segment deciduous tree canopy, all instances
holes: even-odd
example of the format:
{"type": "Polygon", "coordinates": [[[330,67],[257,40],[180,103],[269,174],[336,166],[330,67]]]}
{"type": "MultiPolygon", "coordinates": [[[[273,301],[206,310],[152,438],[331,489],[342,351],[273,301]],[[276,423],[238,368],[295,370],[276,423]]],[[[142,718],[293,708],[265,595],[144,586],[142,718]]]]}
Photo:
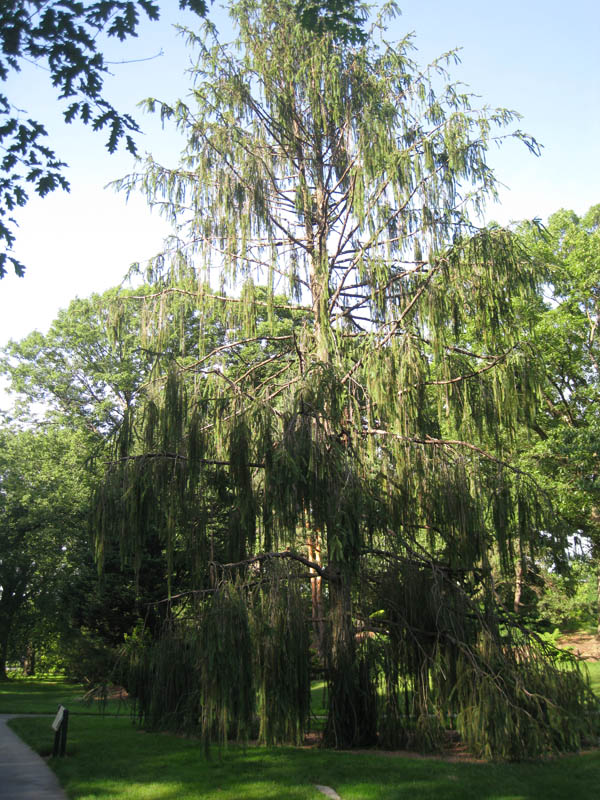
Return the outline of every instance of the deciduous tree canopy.
{"type": "Polygon", "coordinates": [[[521,230],[522,239],[544,284],[537,306],[532,306],[536,337],[545,379],[538,412],[530,429],[530,437],[523,440],[523,467],[553,494],[558,513],[569,533],[587,537],[593,544],[593,554],[597,562],[600,537],[600,484],[597,479],[600,442],[597,408],[600,389],[598,327],[600,319],[599,291],[600,245],[600,207],[594,206],[581,218],[571,211],[562,210],[551,216],[544,231],[525,225],[521,230]]]}
{"type": "MultiPolygon", "coordinates": [[[[140,129],[130,113],[117,110],[103,92],[104,78],[108,69],[98,41],[101,34],[122,41],[137,34],[141,15],[153,20],[159,18],[159,5],[152,0],[101,0],[97,2],[28,0],[3,0],[0,10],[0,80],[4,81],[26,61],[39,62],[50,71],[50,80],[60,99],[69,101],[63,115],[67,124],[77,119],[97,131],[108,129],[107,149],[113,153],[123,140],[129,152],[136,154],[136,145],[132,135],[140,129]]],[[[58,188],[69,189],[69,184],[62,171],[66,165],[45,141],[46,132],[42,122],[25,117],[13,100],[0,93],[0,145],[4,154],[0,163],[0,240],[9,249],[14,242],[14,219],[10,216],[15,208],[26,204],[30,188],[42,197],[58,188]]],[[[19,276],[24,272],[24,265],[8,253],[0,253],[0,279],[6,272],[7,264],[11,264],[19,276]]],[[[179,0],[179,8],[189,8],[204,16],[207,8],[205,0],[179,0]]]]}
{"type": "Polygon", "coordinates": [[[0,680],[6,679],[6,661],[12,638],[23,634],[23,614],[28,608],[39,619],[56,610],[55,601],[59,585],[74,543],[85,532],[89,502],[89,481],[83,465],[87,448],[85,438],[75,436],[63,430],[50,430],[46,432],[19,431],[3,428],[0,432],[0,680]]]}

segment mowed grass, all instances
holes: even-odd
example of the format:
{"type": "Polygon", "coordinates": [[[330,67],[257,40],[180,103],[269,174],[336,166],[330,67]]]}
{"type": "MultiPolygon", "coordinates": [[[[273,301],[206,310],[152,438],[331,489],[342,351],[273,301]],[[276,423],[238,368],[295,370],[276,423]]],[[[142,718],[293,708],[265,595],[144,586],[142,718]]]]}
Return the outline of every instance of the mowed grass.
{"type": "Polygon", "coordinates": [[[326,716],[328,711],[327,692],[327,685],[325,681],[314,681],[311,686],[311,714],[318,716],[326,716]]]}
{"type": "MultiPolygon", "coordinates": [[[[580,800],[597,799],[600,782],[600,750],[539,763],[495,764],[423,758],[375,751],[342,753],[316,748],[229,747],[221,751],[215,748],[207,759],[200,741],[166,734],[144,732],[133,725],[120,704],[112,705],[121,711],[121,717],[98,715],[99,706],[84,704],[82,687],[64,681],[23,679],[0,685],[0,713],[54,713],[60,702],[71,710],[66,759],[49,758],[54,737],[48,717],[22,717],[9,723],[18,734],[49,761],[71,800],[216,800],[323,799],[315,787],[316,783],[334,788],[344,800],[399,800],[403,798],[441,800],[556,800],[573,796],[580,800]]],[[[319,717],[327,711],[324,684],[314,684],[312,692],[312,712],[319,717]]],[[[588,664],[595,689],[600,688],[600,663],[588,664]]]]}
{"type": "Polygon", "coordinates": [[[127,702],[120,700],[111,700],[106,703],[85,699],[85,689],[80,685],[69,682],[61,678],[42,679],[26,678],[14,678],[7,682],[0,682],[0,713],[35,714],[53,714],[61,704],[67,707],[72,714],[95,714],[104,712],[112,714],[129,714],[129,708],[127,702]]]}
{"type": "MultiPolygon", "coordinates": [[[[597,800],[600,781],[600,752],[561,758],[541,763],[501,764],[450,762],[432,758],[407,757],[379,752],[336,752],[315,748],[230,747],[206,759],[199,741],[170,735],[142,732],[124,717],[75,716],[70,720],[67,758],[48,760],[72,800],[276,800],[316,800],[324,797],[315,789],[315,783],[335,788],[343,800],[426,800],[556,800],[573,796],[580,800],[597,800]]],[[[48,719],[30,717],[11,720],[10,726],[39,752],[47,756],[51,750],[52,734],[48,719]]]]}
{"type": "Polygon", "coordinates": [[[587,661],[586,665],[590,678],[591,687],[595,694],[600,698],[600,661],[587,661]]]}

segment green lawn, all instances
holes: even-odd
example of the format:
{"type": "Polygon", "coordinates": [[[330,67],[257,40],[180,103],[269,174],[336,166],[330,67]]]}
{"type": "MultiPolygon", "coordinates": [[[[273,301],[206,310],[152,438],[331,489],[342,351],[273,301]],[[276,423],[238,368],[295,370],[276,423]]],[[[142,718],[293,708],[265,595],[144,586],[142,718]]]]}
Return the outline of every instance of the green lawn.
{"type": "Polygon", "coordinates": [[[318,716],[327,716],[327,696],[326,681],[314,681],[311,686],[311,714],[318,716]]]}
{"type": "MultiPolygon", "coordinates": [[[[0,685],[0,712],[53,713],[61,702],[74,712],[69,725],[67,759],[48,759],[72,800],[264,800],[279,798],[303,800],[324,798],[314,787],[316,783],[333,787],[344,800],[394,800],[409,797],[413,800],[497,800],[555,800],[572,796],[580,800],[597,799],[600,782],[600,751],[540,763],[508,764],[460,763],[428,758],[407,757],[379,752],[340,753],[316,748],[269,748],[251,746],[243,750],[233,746],[206,759],[199,741],[171,735],[144,732],[135,727],[127,716],[102,716],[82,702],[82,688],[60,680],[36,680],[26,679],[0,685]]],[[[28,717],[12,720],[10,726],[43,756],[49,756],[54,741],[49,718],[28,717]]],[[[323,684],[313,685],[313,713],[320,716],[325,710],[323,684]]],[[[600,682],[600,665],[591,664],[592,678],[600,682]]]]}
{"type": "MultiPolygon", "coordinates": [[[[600,752],[558,759],[544,763],[513,764],[451,763],[431,758],[406,758],[378,752],[340,753],[318,749],[297,748],[231,747],[206,759],[198,741],[170,735],[146,733],[136,729],[127,718],[76,716],[70,722],[67,758],[49,761],[72,800],[257,800],[303,800],[323,798],[314,788],[314,784],[330,785],[346,800],[426,800],[556,800],[573,796],[580,800],[596,800],[600,783],[600,752]]],[[[44,755],[50,754],[52,735],[48,719],[30,717],[14,720],[10,724],[23,738],[44,755]]]]}
{"type": "Polygon", "coordinates": [[[0,682],[0,713],[21,713],[25,714],[36,713],[55,713],[59,704],[66,706],[70,712],[77,714],[95,714],[104,711],[113,714],[128,714],[129,709],[125,701],[112,700],[105,704],[95,700],[90,701],[85,699],[85,691],[81,685],[70,683],[61,678],[42,679],[26,678],[16,678],[6,682],[0,682]]]}
{"type": "Polygon", "coordinates": [[[586,664],[590,676],[591,686],[596,695],[600,696],[600,661],[593,662],[589,660],[586,664]]]}

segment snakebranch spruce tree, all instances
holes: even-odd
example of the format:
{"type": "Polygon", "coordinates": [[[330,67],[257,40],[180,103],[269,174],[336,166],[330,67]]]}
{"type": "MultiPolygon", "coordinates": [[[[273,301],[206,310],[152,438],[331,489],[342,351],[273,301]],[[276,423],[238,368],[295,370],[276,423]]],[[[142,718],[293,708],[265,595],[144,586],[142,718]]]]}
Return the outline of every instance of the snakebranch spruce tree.
{"type": "Polygon", "coordinates": [[[199,55],[189,99],[171,105],[150,99],[147,105],[178,125],[187,143],[179,166],[169,169],[148,158],[143,171],[120,182],[125,191],[142,190],[179,227],[149,271],[151,286],[140,293],[146,348],[157,355],[152,377],[123,422],[96,504],[98,556],[109,537],[120,538],[123,556],[139,563],[146,541],[162,538],[168,585],[156,624],[132,643],[127,679],[143,723],[200,731],[206,743],[258,734],[265,742],[299,741],[308,726],[310,677],[323,676],[329,688],[324,740],[332,746],[440,747],[448,728],[456,729],[474,752],[495,757],[519,758],[578,748],[592,727],[591,694],[578,668],[531,634],[499,603],[494,586],[505,570],[512,575],[515,552],[535,553],[543,529],[550,536],[549,504],[527,476],[511,466],[511,436],[537,407],[538,379],[535,356],[523,338],[525,308],[537,285],[532,265],[508,229],[475,226],[468,217],[495,195],[496,178],[486,162],[487,149],[507,135],[537,145],[512,127],[514,113],[476,107],[473,98],[446,80],[451,53],[422,71],[411,59],[412,39],[386,44],[383,17],[376,20],[365,44],[344,45],[330,33],[309,33],[299,25],[288,2],[241,0],[229,9],[240,33],[232,46],[219,43],[209,23],[201,36],[189,33],[199,55]]]}

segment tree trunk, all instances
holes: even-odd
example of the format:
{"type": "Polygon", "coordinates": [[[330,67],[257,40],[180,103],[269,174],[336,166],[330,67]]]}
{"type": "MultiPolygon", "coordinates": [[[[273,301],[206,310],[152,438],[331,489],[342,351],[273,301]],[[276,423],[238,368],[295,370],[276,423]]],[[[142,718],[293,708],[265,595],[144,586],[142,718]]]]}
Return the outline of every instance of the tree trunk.
{"type": "Polygon", "coordinates": [[[331,642],[328,657],[328,693],[329,701],[328,716],[324,733],[324,744],[338,749],[373,745],[376,741],[376,696],[368,662],[357,659],[354,627],[352,623],[350,581],[337,564],[332,570],[332,578],[329,583],[330,607],[330,630],[331,642]]]}
{"type": "Polygon", "coordinates": [[[6,669],[6,665],[8,654],[8,647],[11,624],[5,620],[0,620],[0,682],[9,680],[6,669]]]}
{"type": "Polygon", "coordinates": [[[597,613],[597,635],[600,639],[600,559],[597,559],[596,562],[597,590],[597,600],[598,604],[597,613]]]}
{"type": "MultiPolygon", "coordinates": [[[[322,578],[312,568],[310,572],[315,574],[311,579],[312,619],[315,648],[318,653],[320,659],[323,663],[326,655],[324,613],[322,590],[322,578]]],[[[309,560],[317,564],[321,565],[321,544],[319,531],[310,531],[307,541],[308,556],[309,560]]]]}
{"type": "Polygon", "coordinates": [[[36,659],[35,650],[33,644],[30,642],[27,647],[26,654],[23,665],[23,674],[28,677],[31,677],[35,675],[36,665],[36,659]]]}
{"type": "Polygon", "coordinates": [[[514,606],[513,606],[515,614],[519,615],[522,611],[521,601],[523,585],[523,560],[521,550],[519,546],[519,553],[516,564],[515,571],[515,581],[514,602],[514,606]]]}

